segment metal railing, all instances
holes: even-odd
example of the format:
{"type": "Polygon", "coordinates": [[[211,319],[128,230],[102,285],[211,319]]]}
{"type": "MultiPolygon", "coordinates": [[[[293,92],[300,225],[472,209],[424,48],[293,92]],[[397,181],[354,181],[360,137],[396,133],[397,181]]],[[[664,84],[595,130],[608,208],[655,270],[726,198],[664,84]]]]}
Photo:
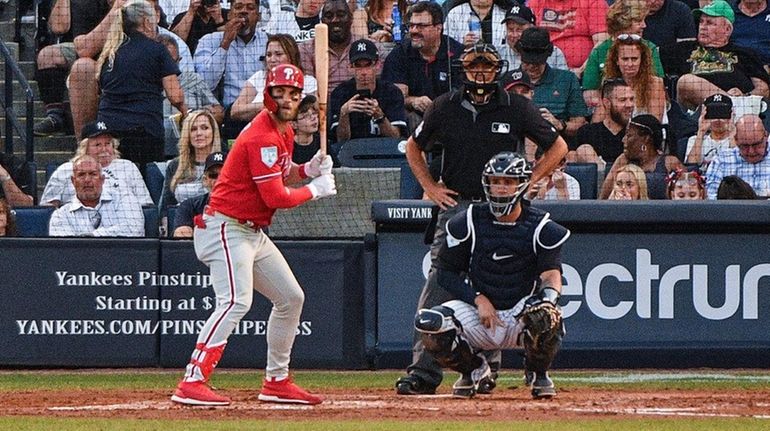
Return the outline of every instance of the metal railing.
{"type": "Polygon", "coordinates": [[[5,117],[5,154],[12,154],[14,151],[14,130],[25,144],[25,158],[27,162],[34,162],[33,130],[34,116],[34,94],[30,85],[10,51],[4,40],[0,36],[0,54],[5,65],[5,75],[4,92],[2,100],[5,117]],[[15,113],[13,104],[14,100],[14,80],[18,81],[26,96],[26,124],[23,128],[19,118],[15,113]]]}

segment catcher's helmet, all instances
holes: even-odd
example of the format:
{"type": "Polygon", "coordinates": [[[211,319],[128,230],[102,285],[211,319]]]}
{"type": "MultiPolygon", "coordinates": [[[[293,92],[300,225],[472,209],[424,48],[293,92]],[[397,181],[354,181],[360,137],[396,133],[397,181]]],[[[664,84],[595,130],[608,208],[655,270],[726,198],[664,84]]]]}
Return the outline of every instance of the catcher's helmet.
{"type": "Polygon", "coordinates": [[[508,215],[516,204],[522,197],[530,182],[532,171],[530,163],[520,154],[511,152],[501,152],[489,160],[485,166],[482,176],[482,184],[490,207],[490,211],[497,217],[508,215]],[[503,195],[493,194],[491,190],[492,181],[490,180],[494,177],[514,178],[520,181],[514,193],[503,195]]]}
{"type": "Polygon", "coordinates": [[[281,64],[274,67],[267,73],[266,82],[264,90],[264,107],[274,114],[278,109],[277,103],[270,93],[270,91],[273,87],[284,86],[294,87],[302,90],[304,86],[304,77],[302,71],[297,67],[291,64],[281,64]]]}
{"type": "Polygon", "coordinates": [[[462,65],[463,71],[462,75],[466,93],[471,96],[470,101],[477,104],[483,104],[488,102],[491,96],[496,91],[501,74],[506,62],[500,58],[500,55],[493,45],[485,43],[477,43],[464,51],[460,59],[462,65]]]}

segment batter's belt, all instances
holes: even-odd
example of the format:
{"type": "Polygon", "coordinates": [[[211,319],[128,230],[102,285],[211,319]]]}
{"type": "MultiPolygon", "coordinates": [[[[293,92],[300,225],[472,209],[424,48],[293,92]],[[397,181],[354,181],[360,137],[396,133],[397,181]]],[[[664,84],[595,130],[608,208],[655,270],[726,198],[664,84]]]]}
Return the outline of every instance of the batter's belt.
{"type": "Polygon", "coordinates": [[[237,223],[249,229],[253,229],[256,233],[268,227],[259,225],[251,220],[239,219],[228,216],[220,212],[214,210],[208,206],[205,206],[204,212],[206,215],[213,216],[235,223],[237,223]]]}

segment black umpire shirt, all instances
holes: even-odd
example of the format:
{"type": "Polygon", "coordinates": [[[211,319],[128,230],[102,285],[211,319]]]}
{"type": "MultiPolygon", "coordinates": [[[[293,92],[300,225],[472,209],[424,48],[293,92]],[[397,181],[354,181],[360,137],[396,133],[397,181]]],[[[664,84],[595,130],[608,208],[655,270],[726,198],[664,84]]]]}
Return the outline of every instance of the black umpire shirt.
{"type": "Polygon", "coordinates": [[[527,99],[517,94],[511,94],[498,87],[496,94],[487,105],[477,106],[470,103],[463,95],[464,90],[461,86],[459,90],[439,96],[426,113],[423,121],[414,132],[413,138],[422,152],[431,153],[439,142],[443,149],[443,165],[441,176],[445,185],[460,194],[459,198],[466,200],[482,200],[484,195],[480,177],[486,163],[495,155],[503,151],[514,151],[524,154],[523,140],[525,135],[545,151],[551,147],[559,135],[552,125],[542,118],[537,108],[527,99]]]}

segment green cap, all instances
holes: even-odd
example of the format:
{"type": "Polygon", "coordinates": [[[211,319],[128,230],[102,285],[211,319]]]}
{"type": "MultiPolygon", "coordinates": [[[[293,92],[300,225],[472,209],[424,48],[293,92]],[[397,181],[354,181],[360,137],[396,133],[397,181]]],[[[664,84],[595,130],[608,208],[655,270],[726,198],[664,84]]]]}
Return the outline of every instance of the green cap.
{"type": "Polygon", "coordinates": [[[703,14],[714,17],[723,17],[730,21],[730,23],[734,23],[735,17],[733,8],[724,0],[713,0],[712,3],[702,8],[693,10],[693,14],[697,22],[703,14]]]}

